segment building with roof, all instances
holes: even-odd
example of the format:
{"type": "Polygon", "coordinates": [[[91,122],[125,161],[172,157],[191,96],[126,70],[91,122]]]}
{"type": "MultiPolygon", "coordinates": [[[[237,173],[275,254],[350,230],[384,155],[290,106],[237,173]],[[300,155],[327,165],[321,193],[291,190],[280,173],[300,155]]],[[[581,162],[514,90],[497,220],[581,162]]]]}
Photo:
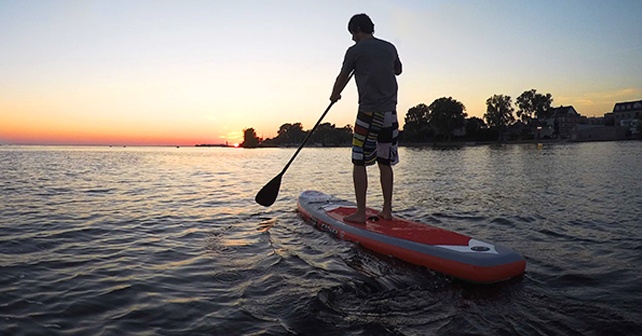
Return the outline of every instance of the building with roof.
{"type": "Polygon", "coordinates": [[[552,136],[559,139],[565,139],[570,138],[572,133],[580,122],[582,117],[574,108],[573,106],[561,106],[556,108],[552,108],[547,111],[548,116],[544,121],[544,122],[550,131],[552,136]]]}
{"type": "Polygon", "coordinates": [[[635,135],[639,134],[642,117],[642,99],[637,101],[621,102],[615,104],[612,113],[611,117],[613,118],[615,126],[625,127],[631,135],[635,135]]]}
{"type": "Polygon", "coordinates": [[[612,113],[613,117],[615,121],[616,125],[623,126],[620,121],[625,121],[642,118],[642,99],[637,101],[621,102],[615,104],[612,113]]]}

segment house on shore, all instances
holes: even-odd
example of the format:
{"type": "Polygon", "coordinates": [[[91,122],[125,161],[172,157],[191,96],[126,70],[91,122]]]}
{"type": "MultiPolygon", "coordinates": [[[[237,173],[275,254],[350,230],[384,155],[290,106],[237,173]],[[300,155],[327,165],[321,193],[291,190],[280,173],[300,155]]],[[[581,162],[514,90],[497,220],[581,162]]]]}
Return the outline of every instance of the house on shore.
{"type": "Polygon", "coordinates": [[[571,139],[573,133],[582,119],[582,116],[575,110],[573,106],[561,106],[556,108],[552,108],[547,111],[548,117],[540,121],[537,127],[536,138],[539,139],[553,138],[562,139],[571,139]]]}
{"type": "Polygon", "coordinates": [[[616,126],[624,126],[632,120],[640,120],[642,117],[642,99],[637,101],[621,102],[615,104],[612,114],[616,126]]]}
{"type": "Polygon", "coordinates": [[[574,132],[571,139],[575,141],[598,141],[619,140],[634,139],[639,138],[642,115],[642,100],[637,101],[621,102],[615,104],[613,111],[605,114],[603,118],[604,122],[600,125],[596,123],[581,123],[574,132]]]}
{"type": "Polygon", "coordinates": [[[616,103],[612,112],[615,125],[626,128],[633,135],[638,135],[640,130],[640,125],[642,118],[642,99],[637,101],[633,101],[616,103]]]}

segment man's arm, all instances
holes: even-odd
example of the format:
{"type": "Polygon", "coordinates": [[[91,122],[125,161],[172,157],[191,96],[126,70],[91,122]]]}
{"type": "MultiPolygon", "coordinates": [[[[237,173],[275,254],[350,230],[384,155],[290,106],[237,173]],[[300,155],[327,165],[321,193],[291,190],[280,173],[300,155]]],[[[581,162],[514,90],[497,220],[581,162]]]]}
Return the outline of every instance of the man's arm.
{"type": "Polygon", "coordinates": [[[349,72],[342,72],[344,71],[340,72],[335,81],[332,92],[330,97],[330,101],[334,103],[340,99],[341,99],[341,93],[346,85],[349,79],[349,72]]]}

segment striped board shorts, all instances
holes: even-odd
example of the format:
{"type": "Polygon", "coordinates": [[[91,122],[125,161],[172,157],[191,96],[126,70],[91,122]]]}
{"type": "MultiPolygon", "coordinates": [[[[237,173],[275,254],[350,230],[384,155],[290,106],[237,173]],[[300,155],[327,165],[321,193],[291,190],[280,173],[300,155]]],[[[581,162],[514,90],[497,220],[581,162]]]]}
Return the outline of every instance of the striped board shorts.
{"type": "Polygon", "coordinates": [[[358,111],[353,134],[352,149],[352,161],[354,165],[363,166],[368,166],[372,165],[376,162],[383,165],[394,165],[399,162],[398,151],[398,144],[397,140],[399,131],[396,111],[382,112],[366,112],[358,111]]]}

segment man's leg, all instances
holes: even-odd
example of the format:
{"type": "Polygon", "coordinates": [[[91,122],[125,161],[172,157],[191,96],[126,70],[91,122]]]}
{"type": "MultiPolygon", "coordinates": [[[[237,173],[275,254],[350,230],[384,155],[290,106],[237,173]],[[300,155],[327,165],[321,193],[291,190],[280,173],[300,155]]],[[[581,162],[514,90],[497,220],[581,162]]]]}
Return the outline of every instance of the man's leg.
{"type": "Polygon", "coordinates": [[[398,150],[397,148],[398,124],[395,110],[383,114],[383,122],[381,131],[378,135],[377,142],[377,160],[380,172],[380,180],[384,202],[382,210],[379,214],[380,218],[388,219],[392,219],[392,204],[393,186],[394,182],[392,166],[398,162],[398,150]]]}
{"type": "Polygon", "coordinates": [[[344,220],[353,222],[362,223],[366,223],[366,195],[368,183],[366,166],[373,163],[376,158],[376,141],[380,127],[382,117],[374,121],[375,112],[367,112],[359,111],[356,119],[353,136],[352,151],[353,173],[353,180],[357,205],[357,211],[351,215],[344,217],[344,220]]]}
{"type": "Polygon", "coordinates": [[[384,202],[382,210],[379,214],[379,216],[385,219],[392,219],[392,205],[393,183],[393,171],[391,166],[379,163],[380,179],[384,202]]]}
{"type": "Polygon", "coordinates": [[[344,220],[352,222],[365,223],[366,219],[366,207],[367,179],[367,175],[366,166],[354,165],[353,168],[353,179],[356,199],[357,205],[357,210],[354,214],[344,217],[344,220]]]}

